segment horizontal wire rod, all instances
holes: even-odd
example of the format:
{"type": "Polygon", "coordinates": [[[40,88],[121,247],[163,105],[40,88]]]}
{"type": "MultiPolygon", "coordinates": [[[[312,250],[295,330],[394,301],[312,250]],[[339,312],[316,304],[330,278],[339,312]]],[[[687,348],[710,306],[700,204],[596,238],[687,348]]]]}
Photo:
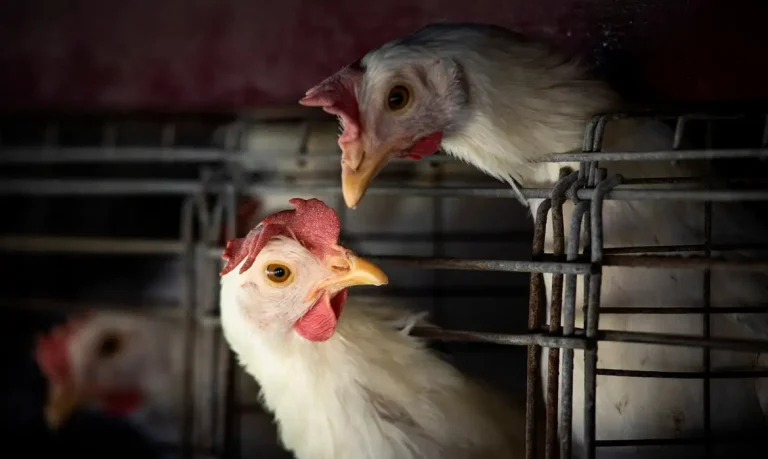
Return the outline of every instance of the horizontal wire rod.
{"type": "MultiPolygon", "coordinates": [[[[49,195],[187,195],[208,192],[213,193],[222,191],[232,185],[206,184],[192,180],[64,179],[5,179],[0,182],[0,194],[49,195]]],[[[708,190],[692,188],[684,189],[639,189],[632,186],[624,188],[620,185],[605,195],[605,200],[664,200],[728,202],[733,201],[768,201],[768,190],[708,190]]],[[[396,185],[376,185],[367,190],[368,195],[394,196],[473,197],[517,199],[514,189],[503,187],[452,186],[440,187],[396,185]]],[[[298,185],[282,181],[272,181],[249,185],[246,189],[248,194],[259,195],[310,193],[337,195],[341,192],[339,183],[326,181],[315,184],[298,185]]],[[[523,195],[529,199],[544,199],[550,196],[551,190],[546,188],[522,189],[523,195]]],[[[594,189],[581,189],[575,193],[580,200],[591,200],[594,189]]]]}
{"type": "MultiPolygon", "coordinates": [[[[258,150],[230,150],[219,148],[156,147],[152,146],[142,147],[105,146],[87,147],[63,147],[43,145],[39,146],[5,147],[0,158],[0,164],[41,164],[147,162],[241,162],[256,163],[263,167],[271,163],[299,160],[304,164],[318,163],[339,164],[340,152],[327,152],[302,155],[282,152],[269,152],[258,150]]],[[[662,150],[639,152],[587,152],[550,154],[536,161],[549,163],[594,161],[654,161],[752,158],[768,157],[768,148],[749,148],[741,149],[662,150]]],[[[427,163],[461,163],[448,155],[433,155],[423,159],[427,163]]],[[[407,159],[393,158],[394,162],[411,162],[407,159]]]]}
{"type": "MultiPolygon", "coordinates": [[[[535,332],[516,334],[492,333],[445,329],[431,326],[413,328],[410,334],[428,339],[449,342],[469,342],[524,346],[535,344],[546,347],[554,347],[574,349],[585,349],[590,340],[585,337],[583,329],[575,329],[575,336],[563,336],[551,335],[545,332],[535,332]]],[[[619,342],[641,344],[662,344],[687,347],[703,347],[748,352],[768,352],[768,340],[747,340],[716,338],[705,339],[697,336],[603,330],[598,330],[595,341],[619,342]]],[[[14,299],[0,299],[2,306],[34,310],[47,311],[78,310],[87,309],[88,305],[73,301],[66,302],[51,300],[12,298],[14,299]]],[[[176,308],[164,308],[150,311],[120,306],[110,307],[100,303],[92,309],[112,310],[131,315],[138,315],[183,320],[183,312],[176,308]]],[[[198,315],[197,320],[204,324],[219,325],[219,318],[211,315],[198,315]]]]}
{"type": "MultiPolygon", "coordinates": [[[[2,235],[0,239],[0,250],[8,252],[40,252],[149,255],[156,254],[178,254],[185,250],[183,243],[175,240],[155,240],[108,238],[25,236],[16,236],[2,235]]],[[[432,269],[516,272],[532,272],[574,274],[578,275],[591,274],[596,268],[587,261],[565,262],[541,261],[438,258],[403,256],[382,256],[362,254],[377,262],[432,269]]],[[[605,255],[602,265],[608,267],[664,268],[669,269],[687,268],[692,269],[715,269],[745,271],[768,271],[768,260],[752,259],[726,259],[686,256],[628,255],[605,255]]],[[[207,255],[213,258],[220,258],[223,248],[207,248],[207,255]]]]}

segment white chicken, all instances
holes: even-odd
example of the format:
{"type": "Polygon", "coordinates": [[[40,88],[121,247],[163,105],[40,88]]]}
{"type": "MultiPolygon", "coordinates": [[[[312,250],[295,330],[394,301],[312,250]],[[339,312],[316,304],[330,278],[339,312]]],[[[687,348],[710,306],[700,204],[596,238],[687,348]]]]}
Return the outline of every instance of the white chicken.
{"type": "MultiPolygon", "coordinates": [[[[77,315],[37,339],[36,358],[39,366],[48,381],[49,391],[45,415],[50,427],[56,429],[66,422],[74,409],[91,408],[117,418],[126,419],[139,428],[142,433],[170,451],[177,450],[183,438],[182,429],[185,414],[182,383],[185,379],[185,323],[178,314],[159,312],[156,316],[140,315],[124,312],[103,310],[77,315]]],[[[220,331],[212,325],[198,324],[194,337],[194,369],[192,387],[194,403],[192,442],[198,451],[215,449],[223,429],[215,424],[223,424],[226,348],[220,337],[220,331]]],[[[150,281],[143,285],[142,292],[148,296],[170,302],[178,299],[179,283],[183,262],[177,258],[164,261],[150,281]]],[[[245,235],[258,219],[262,204],[260,200],[250,197],[240,199],[236,235],[245,235]]],[[[254,454],[263,446],[252,436],[242,442],[241,449],[246,454],[254,454]]],[[[222,227],[219,236],[223,245],[227,228],[222,227]]],[[[112,282],[106,288],[119,291],[112,282]]]]}
{"type": "MultiPolygon", "coordinates": [[[[546,45],[495,26],[471,24],[435,24],[374,50],[310,90],[299,103],[319,107],[339,117],[344,130],[338,140],[342,153],[342,189],[347,206],[356,207],[373,179],[393,156],[407,156],[417,159],[441,149],[516,187],[515,180],[527,187],[552,187],[563,164],[535,163],[545,154],[580,151],[585,124],[594,114],[609,112],[620,105],[619,97],[576,61],[566,58],[546,45]]],[[[602,377],[598,377],[597,438],[601,440],[647,439],[703,435],[702,382],[692,380],[602,377]]],[[[604,206],[605,247],[704,244],[704,206],[700,203],[607,201],[604,206]]],[[[700,271],[625,268],[604,268],[601,306],[643,307],[701,307],[703,282],[700,271]]],[[[601,343],[598,355],[600,368],[670,371],[701,371],[704,367],[701,349],[610,343],[601,343]]],[[[753,378],[734,381],[719,380],[711,386],[713,434],[765,427],[757,398],[766,398],[765,388],[756,390],[753,378]]],[[[672,148],[671,131],[660,122],[625,120],[608,123],[603,144],[603,151],[659,150],[672,148]]],[[[697,316],[628,315],[602,315],[600,329],[625,330],[702,335],[702,318],[697,316]]],[[[712,306],[752,306],[767,297],[765,277],[712,272],[712,306]]],[[[628,178],[688,176],[692,173],[684,165],[667,162],[641,163],[609,163],[608,170],[628,178]]],[[[728,315],[733,321],[716,314],[712,320],[712,334],[744,337],[751,332],[768,333],[767,322],[756,315],[728,315]]],[[[575,352],[573,424],[576,442],[583,435],[583,357],[575,352]]],[[[716,214],[712,240],[721,243],[738,241],[751,230],[730,216],[716,214]]],[[[753,368],[755,355],[726,352],[712,352],[712,368],[753,368]]],[[[640,447],[612,449],[612,457],[644,450],[640,447]]],[[[577,293],[576,324],[582,324],[582,292],[577,293]]],[[[573,205],[567,202],[564,211],[567,235],[573,205]]],[[[547,296],[551,291],[551,275],[546,275],[547,296]]],[[[552,250],[551,222],[546,245],[552,250]]],[[[541,199],[528,202],[534,212],[541,199]]]]}
{"type": "MultiPolygon", "coordinates": [[[[51,427],[58,428],[77,407],[86,407],[102,411],[111,416],[125,418],[141,428],[142,432],[158,443],[170,446],[178,445],[181,439],[184,401],[181,383],[184,379],[184,321],[145,317],[110,311],[98,311],[74,317],[38,340],[36,358],[49,383],[49,393],[45,418],[51,427]]],[[[223,379],[226,357],[222,348],[216,349],[211,340],[218,330],[210,327],[197,330],[195,344],[196,364],[193,383],[195,444],[210,448],[214,444],[208,436],[211,428],[212,410],[222,406],[221,395],[212,392],[215,371],[223,379]],[[211,367],[211,362],[219,361],[218,368],[211,367]],[[210,353],[219,351],[218,361],[210,353]]]]}
{"type": "Polygon", "coordinates": [[[221,274],[221,316],[224,335],[244,367],[260,384],[264,405],[275,414],[282,443],[300,459],[508,458],[522,455],[523,421],[522,410],[511,410],[503,399],[465,376],[430,352],[422,341],[395,328],[409,314],[404,311],[350,304],[345,306],[348,286],[387,284],[387,276],[377,267],[337,244],[341,226],[335,211],[318,200],[291,199],[296,210],[287,210],[266,218],[244,239],[230,240],[223,256],[227,263],[221,274]]]}

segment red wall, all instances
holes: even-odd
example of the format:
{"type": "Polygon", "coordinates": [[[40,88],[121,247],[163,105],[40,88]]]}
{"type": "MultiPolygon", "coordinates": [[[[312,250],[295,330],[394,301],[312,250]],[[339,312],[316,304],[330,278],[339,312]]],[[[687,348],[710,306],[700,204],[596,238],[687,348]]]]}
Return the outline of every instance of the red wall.
{"type": "Polygon", "coordinates": [[[110,109],[210,110],[293,104],[307,88],[372,47],[436,20],[492,22],[535,35],[550,37],[572,51],[591,52],[598,63],[618,68],[620,80],[636,83],[652,95],[675,99],[717,99],[768,98],[768,40],[766,8],[761,0],[477,0],[450,1],[424,0],[333,1],[285,0],[266,2],[241,0],[0,0],[0,107],[7,109],[61,108],[110,109]]]}

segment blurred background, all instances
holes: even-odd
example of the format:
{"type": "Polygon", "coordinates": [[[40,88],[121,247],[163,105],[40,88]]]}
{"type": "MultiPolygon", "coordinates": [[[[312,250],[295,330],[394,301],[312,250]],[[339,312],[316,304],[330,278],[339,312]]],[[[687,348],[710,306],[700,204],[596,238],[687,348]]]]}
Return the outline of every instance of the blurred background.
{"type": "MultiPolygon", "coordinates": [[[[471,168],[439,155],[419,163],[388,167],[377,183],[384,191],[373,191],[359,210],[345,210],[339,193],[338,123],[318,110],[302,109],[296,102],[308,88],[373,48],[434,21],[488,22],[554,41],[572,54],[583,55],[627,97],[645,103],[701,103],[768,99],[768,70],[765,2],[744,0],[632,1],[525,0],[338,2],[215,0],[70,0],[6,0],[0,3],[0,257],[0,350],[4,375],[0,392],[0,434],[15,451],[119,457],[289,457],[277,444],[272,418],[257,405],[257,386],[232,363],[218,328],[217,279],[221,249],[227,234],[243,235],[264,216],[287,207],[289,197],[318,197],[341,212],[343,242],[362,254],[529,260],[532,234],[528,210],[511,199],[413,196],[407,186],[504,187],[471,168]],[[78,311],[95,311],[100,329],[165,338],[117,341],[137,353],[132,370],[157,383],[155,392],[130,409],[79,409],[56,430],[49,429],[43,412],[49,386],[35,358],[35,336],[67,321],[78,311]]],[[[523,332],[527,327],[528,274],[416,270],[384,265],[391,286],[355,290],[360,301],[395,302],[428,312],[439,326],[482,331],[523,332]]],[[[520,348],[435,343],[435,347],[463,369],[507,391],[524,390],[525,350],[520,348]]],[[[98,347],[109,356],[111,342],[98,347]]]]}

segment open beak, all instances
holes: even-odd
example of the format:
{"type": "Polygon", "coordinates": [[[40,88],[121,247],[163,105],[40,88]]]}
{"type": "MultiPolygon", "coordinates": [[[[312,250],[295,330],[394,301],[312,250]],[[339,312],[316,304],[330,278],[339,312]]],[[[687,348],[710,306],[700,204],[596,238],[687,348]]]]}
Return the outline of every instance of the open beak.
{"type": "Polygon", "coordinates": [[[366,151],[361,142],[351,142],[342,146],[342,191],[346,205],[350,208],[355,208],[363,197],[371,182],[387,163],[394,149],[384,145],[372,151],[366,151]]]}
{"type": "Polygon", "coordinates": [[[78,406],[82,405],[86,399],[86,393],[75,386],[68,384],[66,385],[51,385],[49,391],[49,395],[45,410],[45,416],[47,424],[51,429],[56,430],[65,422],[78,406]]]}
{"type": "Polygon", "coordinates": [[[318,292],[327,291],[336,292],[348,287],[363,285],[372,285],[379,286],[388,284],[388,277],[378,266],[362,258],[353,255],[349,255],[347,260],[349,264],[349,269],[340,269],[336,268],[337,274],[333,275],[316,286],[309,293],[307,297],[308,301],[318,296],[318,292]]]}

